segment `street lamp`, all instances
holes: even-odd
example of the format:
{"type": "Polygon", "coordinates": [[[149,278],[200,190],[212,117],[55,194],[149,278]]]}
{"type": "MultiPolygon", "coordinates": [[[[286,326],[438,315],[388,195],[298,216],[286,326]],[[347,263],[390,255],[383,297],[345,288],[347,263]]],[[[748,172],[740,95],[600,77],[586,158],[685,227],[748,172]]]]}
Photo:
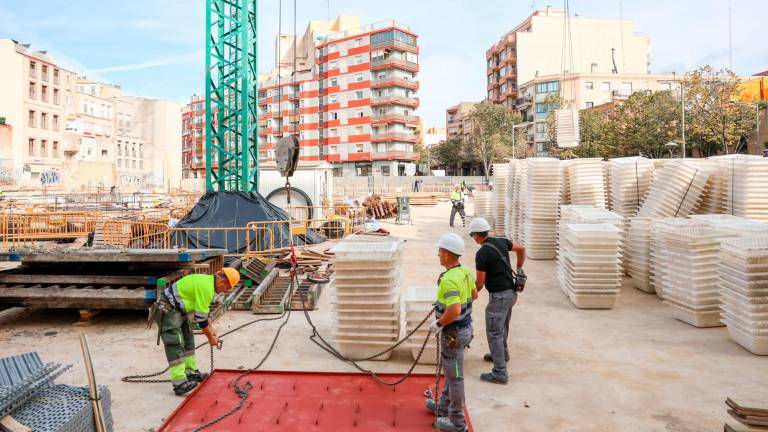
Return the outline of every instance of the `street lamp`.
{"type": "Polygon", "coordinates": [[[668,151],[669,151],[670,155],[670,159],[674,158],[673,157],[674,150],[679,147],[679,144],[674,142],[675,141],[671,141],[667,143],[666,142],[665,146],[668,151]]]}
{"type": "Polygon", "coordinates": [[[515,157],[515,153],[516,147],[515,138],[516,134],[515,133],[515,129],[521,128],[523,127],[527,127],[534,123],[530,122],[523,122],[512,126],[512,156],[513,160],[515,157]]]}

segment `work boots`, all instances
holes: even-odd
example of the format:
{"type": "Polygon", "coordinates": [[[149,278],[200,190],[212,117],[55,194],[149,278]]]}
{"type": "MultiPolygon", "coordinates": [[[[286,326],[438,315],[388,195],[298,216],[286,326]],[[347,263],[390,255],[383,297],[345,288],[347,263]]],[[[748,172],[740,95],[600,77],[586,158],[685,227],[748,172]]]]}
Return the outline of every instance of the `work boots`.
{"type": "Polygon", "coordinates": [[[444,412],[438,409],[436,402],[432,399],[430,398],[425,400],[425,407],[426,407],[428,411],[439,416],[446,416],[448,412],[444,412]]]}
{"type": "Polygon", "coordinates": [[[174,393],[179,396],[183,396],[195,388],[199,382],[188,380],[181,383],[173,386],[174,393]]]}
{"type": "Polygon", "coordinates": [[[190,371],[186,371],[186,376],[188,381],[192,381],[200,383],[201,382],[205,380],[209,375],[208,373],[203,373],[198,370],[194,370],[190,371]]]}
{"type": "Polygon", "coordinates": [[[466,424],[461,426],[453,424],[448,417],[438,417],[438,418],[434,425],[437,430],[443,432],[466,432],[467,430],[466,424]]]}

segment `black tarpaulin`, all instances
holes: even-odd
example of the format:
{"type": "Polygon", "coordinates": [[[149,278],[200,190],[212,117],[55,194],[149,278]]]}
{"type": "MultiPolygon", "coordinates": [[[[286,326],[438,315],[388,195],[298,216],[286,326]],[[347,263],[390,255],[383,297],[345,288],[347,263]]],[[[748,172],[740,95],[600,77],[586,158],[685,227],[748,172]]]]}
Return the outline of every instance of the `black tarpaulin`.
{"type": "MultiPolygon", "coordinates": [[[[269,202],[259,194],[254,192],[210,192],[203,196],[188,214],[178,222],[174,231],[172,241],[174,245],[182,245],[189,248],[219,248],[226,249],[231,253],[243,253],[247,250],[256,251],[271,248],[288,247],[290,231],[288,224],[269,224],[267,232],[251,232],[248,237],[245,230],[213,230],[205,228],[245,228],[249,222],[288,220],[289,216],[284,210],[269,202]]],[[[317,234],[310,231],[305,235],[294,235],[294,244],[299,245],[320,243],[324,240],[317,234]]]]}

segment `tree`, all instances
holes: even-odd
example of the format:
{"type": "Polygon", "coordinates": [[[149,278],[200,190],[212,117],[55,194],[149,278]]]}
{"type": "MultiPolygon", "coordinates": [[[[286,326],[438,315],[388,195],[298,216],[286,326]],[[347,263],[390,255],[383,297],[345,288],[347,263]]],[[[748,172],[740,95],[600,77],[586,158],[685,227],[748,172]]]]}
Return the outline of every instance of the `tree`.
{"type": "Polygon", "coordinates": [[[739,91],[740,79],[731,71],[727,69],[716,70],[710,66],[705,66],[688,74],[684,82],[686,115],[687,119],[686,132],[690,140],[703,156],[710,156],[723,151],[727,154],[741,151],[740,145],[742,138],[749,135],[755,128],[754,107],[736,102],[739,91]]]}
{"type": "Polygon", "coordinates": [[[669,91],[660,91],[652,93],[636,92],[632,94],[618,106],[612,118],[613,124],[610,129],[615,135],[618,146],[617,152],[622,156],[642,155],[653,158],[661,158],[668,152],[666,144],[680,137],[680,112],[679,103],[669,91]]]}
{"type": "Polygon", "coordinates": [[[615,128],[615,123],[610,115],[597,112],[590,109],[586,109],[579,112],[580,136],[580,145],[572,149],[575,157],[586,158],[608,158],[615,157],[619,155],[614,132],[615,128]]]}
{"type": "Polygon", "coordinates": [[[431,147],[430,156],[435,165],[444,166],[449,166],[459,164],[464,162],[463,149],[464,145],[460,139],[450,139],[441,142],[431,147]]]}
{"type": "Polygon", "coordinates": [[[491,164],[511,155],[511,142],[514,125],[521,122],[520,115],[512,112],[502,105],[494,104],[488,101],[483,101],[475,106],[469,116],[471,124],[470,145],[466,147],[469,156],[473,157],[482,162],[486,178],[487,179],[491,164]]]}

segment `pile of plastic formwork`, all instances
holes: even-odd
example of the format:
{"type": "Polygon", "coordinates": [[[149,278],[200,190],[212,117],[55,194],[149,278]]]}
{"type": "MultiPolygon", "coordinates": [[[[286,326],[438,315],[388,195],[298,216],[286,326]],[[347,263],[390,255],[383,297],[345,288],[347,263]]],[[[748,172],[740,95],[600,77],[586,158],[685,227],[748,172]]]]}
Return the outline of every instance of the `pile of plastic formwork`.
{"type": "Polygon", "coordinates": [[[625,249],[626,258],[625,259],[627,271],[632,280],[634,287],[646,293],[655,293],[655,290],[650,281],[650,262],[651,232],[653,218],[634,217],[629,220],[627,236],[627,245],[625,249]]]}
{"type": "Polygon", "coordinates": [[[669,278],[671,272],[676,271],[666,264],[670,258],[668,251],[667,241],[672,230],[689,228],[703,225],[695,220],[683,218],[654,218],[651,223],[651,232],[648,246],[649,268],[647,277],[648,277],[650,289],[654,291],[661,300],[666,299],[666,291],[671,285],[669,278]]]}
{"type": "Polygon", "coordinates": [[[524,219],[525,243],[527,256],[532,259],[554,259],[557,251],[557,227],[562,179],[559,159],[551,158],[531,158],[526,160],[527,164],[527,180],[526,201],[524,219]]]}
{"type": "MultiPolygon", "coordinates": [[[[405,311],[406,333],[410,334],[424,319],[434,307],[434,303],[437,298],[437,286],[415,286],[409,288],[404,296],[403,300],[405,311]]],[[[429,324],[429,319],[408,341],[414,360],[418,358],[419,353],[427,338],[429,339],[419,360],[419,364],[436,364],[437,358],[437,349],[436,340],[430,333],[428,328],[429,324]]]]}
{"type": "Polygon", "coordinates": [[[612,309],[620,292],[622,276],[620,257],[621,231],[617,227],[607,224],[564,224],[558,273],[562,290],[577,308],[588,309],[612,309]]]}
{"type": "MultiPolygon", "coordinates": [[[[397,341],[400,331],[400,302],[396,287],[399,279],[398,269],[401,257],[401,241],[368,241],[356,240],[354,241],[343,241],[333,247],[334,257],[332,261],[335,270],[333,282],[335,293],[332,299],[332,313],[334,324],[332,335],[332,340],[338,351],[347,357],[359,359],[370,357],[383,351],[397,341]]],[[[387,360],[391,353],[387,353],[374,360],[387,360]]]]}
{"type": "Polygon", "coordinates": [[[568,202],[574,205],[588,205],[600,208],[606,208],[606,191],[602,160],[598,158],[587,158],[585,159],[575,159],[566,161],[565,166],[565,173],[567,177],[568,197],[568,202]]]}
{"type": "Polygon", "coordinates": [[[489,223],[489,224],[493,225],[494,216],[491,210],[492,207],[493,193],[492,191],[476,191],[473,193],[474,207],[474,217],[481,217],[486,219],[489,223]]]}
{"type": "Polygon", "coordinates": [[[663,283],[656,282],[657,291],[661,285],[665,303],[674,308],[674,315],[677,319],[697,327],[714,327],[721,326],[720,317],[720,297],[718,285],[719,277],[717,266],[720,258],[720,243],[724,238],[724,234],[693,220],[687,220],[693,224],[687,227],[668,224],[663,226],[665,241],[664,259],[655,264],[654,271],[664,270],[663,283]]]}
{"type": "Polygon", "coordinates": [[[725,193],[726,213],[755,220],[768,221],[768,158],[744,155],[733,156],[732,168],[728,174],[728,186],[725,193]]]}
{"type": "Polygon", "coordinates": [[[493,174],[493,198],[492,211],[494,216],[492,227],[495,235],[500,236],[505,236],[506,223],[507,215],[506,206],[508,198],[507,194],[509,167],[508,163],[492,164],[493,174]]]}
{"type": "Polygon", "coordinates": [[[719,265],[722,319],[732,339],[751,352],[758,355],[768,355],[768,235],[733,238],[724,240],[721,245],[721,257],[719,265]]]}
{"type": "Polygon", "coordinates": [[[700,206],[695,212],[697,214],[723,214],[725,210],[725,202],[726,180],[728,170],[724,162],[728,161],[719,161],[712,159],[699,161],[702,164],[711,167],[711,174],[708,180],[708,183],[702,196],[700,206]]]}
{"type": "Polygon", "coordinates": [[[698,209],[709,178],[713,170],[711,166],[701,164],[695,161],[675,160],[665,164],[663,169],[657,172],[656,179],[650,189],[647,196],[638,213],[642,217],[684,217],[694,213],[698,209]]]}
{"type": "Polygon", "coordinates": [[[527,190],[527,164],[525,160],[518,160],[516,159],[511,161],[511,170],[510,175],[513,179],[513,188],[511,192],[511,203],[512,207],[509,213],[512,220],[510,225],[513,229],[510,238],[513,242],[521,243],[525,244],[524,231],[524,215],[526,206],[527,190]]]}
{"type": "Polygon", "coordinates": [[[608,163],[609,179],[609,205],[611,210],[625,217],[631,217],[636,215],[653,181],[654,164],[651,160],[641,157],[611,158],[608,163]]]}

